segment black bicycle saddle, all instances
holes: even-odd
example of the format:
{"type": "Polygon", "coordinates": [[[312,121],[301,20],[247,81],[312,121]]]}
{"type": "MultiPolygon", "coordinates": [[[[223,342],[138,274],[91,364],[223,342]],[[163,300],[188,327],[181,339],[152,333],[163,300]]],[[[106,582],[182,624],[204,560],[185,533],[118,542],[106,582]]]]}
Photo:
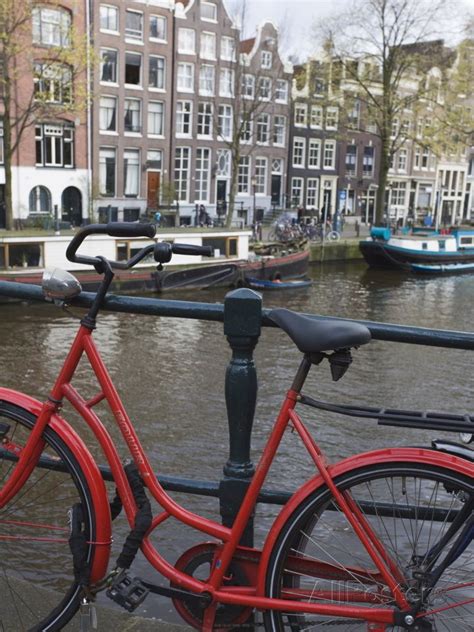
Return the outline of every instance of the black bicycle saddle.
{"type": "Polygon", "coordinates": [[[343,321],[323,320],[315,320],[307,316],[282,308],[270,310],[268,317],[282,329],[286,332],[301,352],[308,353],[331,351],[356,347],[371,341],[371,334],[368,328],[357,323],[343,321]]]}

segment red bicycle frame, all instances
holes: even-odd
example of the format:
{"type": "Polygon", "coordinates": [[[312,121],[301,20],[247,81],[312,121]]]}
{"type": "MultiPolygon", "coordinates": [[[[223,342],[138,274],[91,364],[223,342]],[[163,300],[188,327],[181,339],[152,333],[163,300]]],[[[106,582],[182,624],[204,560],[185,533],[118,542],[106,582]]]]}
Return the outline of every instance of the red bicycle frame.
{"type": "MultiPolygon", "coordinates": [[[[467,463],[455,457],[449,460],[434,451],[408,448],[381,450],[352,457],[334,465],[328,465],[317,444],[294,409],[299,393],[293,389],[288,392],[232,528],[228,528],[185,509],[173,500],[159,483],[92,338],[92,330],[82,324],[47,401],[36,411],[37,420],[6,485],[0,491],[0,507],[7,503],[21,488],[36,465],[44,445],[42,434],[46,426],[54,421],[64,399],[68,400],[90,427],[106,456],[129,522],[133,526],[137,507],[118,453],[110,435],[93,409],[100,401],[106,400],[146,487],[162,508],[162,512],[155,516],[148,534],[143,541],[142,550],[149,562],[175,585],[197,593],[209,593],[214,601],[205,614],[203,630],[212,630],[216,602],[259,608],[361,619],[368,622],[371,630],[383,630],[394,621],[395,608],[385,606],[380,598],[377,606],[364,606],[374,602],[374,594],[362,597],[347,593],[347,601],[357,601],[358,605],[331,605],[297,601],[289,596],[277,599],[264,596],[264,582],[270,554],[281,528],[295,507],[319,486],[325,484],[374,563],[375,573],[366,573],[368,580],[376,578],[387,587],[399,609],[409,611],[410,607],[400,587],[403,578],[397,566],[384,549],[350,495],[337,489],[334,479],[345,472],[364,465],[397,459],[439,465],[472,475],[467,463]],[[239,543],[284,433],[290,424],[298,434],[320,473],[300,489],[283,509],[270,531],[262,551],[240,547],[239,543]],[[222,542],[216,549],[216,554],[208,581],[200,581],[178,570],[164,559],[150,541],[150,533],[171,516],[183,523],[222,542]],[[253,586],[224,586],[225,575],[233,556],[249,551],[257,567],[253,586]],[[71,381],[81,358],[85,353],[101,387],[99,393],[87,401],[72,386],[71,381]]],[[[110,518],[108,504],[96,502],[95,507],[102,530],[98,544],[110,546],[110,518]]],[[[97,481],[96,497],[103,494],[103,485],[98,468],[94,465],[88,480],[97,481]]],[[[65,423],[60,431],[70,445],[78,442],[76,434],[65,423]]],[[[306,560],[306,566],[313,569],[316,577],[324,577],[324,563],[306,560]]],[[[18,402],[20,395],[0,388],[0,397],[18,402]]],[[[105,573],[107,557],[103,553],[99,570],[93,576],[94,581],[101,579],[100,572],[105,573]]]]}

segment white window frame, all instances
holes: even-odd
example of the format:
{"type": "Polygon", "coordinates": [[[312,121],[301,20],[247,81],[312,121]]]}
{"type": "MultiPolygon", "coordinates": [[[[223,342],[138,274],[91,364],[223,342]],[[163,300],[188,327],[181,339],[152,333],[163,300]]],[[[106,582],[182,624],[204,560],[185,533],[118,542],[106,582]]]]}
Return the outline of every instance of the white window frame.
{"type": "Polygon", "coordinates": [[[140,195],[140,179],[141,171],[140,150],[135,148],[126,148],[123,153],[124,169],[123,173],[124,175],[124,197],[137,199],[140,195]],[[125,166],[125,161],[131,157],[136,158],[136,162],[132,163],[131,165],[134,169],[136,173],[136,188],[130,188],[127,194],[127,187],[130,187],[129,176],[127,172],[130,167],[130,165],[125,166]]]}
{"type": "Polygon", "coordinates": [[[290,198],[291,202],[291,205],[301,206],[303,205],[304,183],[304,179],[301,177],[292,177],[291,182],[291,194],[290,198]],[[294,195],[297,190],[298,194],[294,195]]]}
{"type": "Polygon", "coordinates": [[[322,106],[318,105],[312,105],[310,112],[310,127],[313,129],[321,129],[323,122],[323,110],[322,106]]]}
{"type": "Polygon", "coordinates": [[[212,139],[213,135],[213,104],[209,102],[202,101],[198,103],[197,126],[197,138],[201,138],[212,139]],[[203,130],[210,129],[208,134],[199,131],[200,129],[203,130]]]}
{"type": "Polygon", "coordinates": [[[407,171],[408,163],[408,150],[405,148],[400,148],[398,152],[397,161],[397,171],[405,172],[407,171]]]}
{"type": "Polygon", "coordinates": [[[99,28],[101,32],[112,34],[119,34],[120,22],[120,17],[119,8],[114,5],[110,5],[101,3],[99,10],[99,28]],[[116,29],[112,29],[102,28],[102,9],[108,10],[108,12],[112,11],[116,15],[116,20],[115,20],[117,27],[116,29]]]}
{"type": "Polygon", "coordinates": [[[321,169],[321,139],[310,138],[308,144],[308,169],[321,169]]]}
{"type": "Polygon", "coordinates": [[[106,48],[102,47],[100,50],[100,83],[104,85],[118,85],[119,67],[119,55],[117,49],[106,48]],[[113,67],[115,70],[114,74],[115,74],[114,80],[110,81],[102,78],[104,70],[105,65],[110,62],[104,61],[104,56],[111,53],[115,54],[115,59],[113,67]]]}
{"type": "Polygon", "coordinates": [[[248,99],[253,99],[255,96],[255,76],[247,73],[242,75],[241,84],[241,97],[248,99]]]}
{"type": "Polygon", "coordinates": [[[155,14],[151,14],[149,22],[149,40],[157,42],[167,42],[167,28],[168,24],[166,16],[155,14]],[[163,30],[164,37],[159,37],[160,28],[157,29],[158,33],[158,37],[151,35],[151,30],[152,20],[156,20],[158,24],[160,21],[164,26],[163,30]]]}
{"type": "Polygon", "coordinates": [[[127,8],[125,12],[125,26],[124,28],[126,41],[137,42],[143,42],[144,30],[144,16],[142,12],[127,8]],[[130,29],[127,25],[127,17],[133,15],[140,17],[140,29],[130,29]]]}
{"type": "Polygon", "coordinates": [[[148,62],[148,88],[152,91],[159,91],[164,92],[166,89],[166,59],[164,56],[156,55],[149,55],[148,62]],[[151,72],[152,61],[157,60],[156,76],[158,85],[152,85],[150,80],[151,72]],[[159,62],[162,62],[162,69],[159,65],[159,62]],[[160,77],[161,79],[161,85],[160,82],[160,77]]]}
{"type": "Polygon", "coordinates": [[[270,141],[270,134],[271,130],[270,125],[271,118],[269,113],[263,112],[258,115],[257,120],[257,131],[256,140],[257,144],[262,145],[269,145],[270,141]]]}
{"type": "Polygon", "coordinates": [[[230,61],[235,62],[235,41],[233,37],[223,36],[220,43],[221,47],[220,48],[220,59],[226,61],[230,61]],[[224,47],[224,41],[226,45],[224,47]]]}
{"type": "Polygon", "coordinates": [[[390,206],[404,207],[406,203],[407,191],[407,182],[392,182],[391,190],[390,195],[390,206]]]}
{"type": "Polygon", "coordinates": [[[225,140],[231,140],[233,131],[233,109],[231,105],[223,104],[219,105],[218,118],[218,137],[225,140]]]}
{"type": "Polygon", "coordinates": [[[372,146],[365,146],[364,149],[363,156],[362,173],[363,177],[372,177],[374,173],[375,159],[375,148],[372,146]],[[365,150],[368,148],[372,150],[372,155],[368,154],[365,150]],[[370,171],[365,168],[370,164],[371,168],[370,171]],[[369,156],[371,160],[369,162],[369,156]]]}
{"type": "Polygon", "coordinates": [[[250,194],[250,189],[251,181],[250,177],[251,171],[251,157],[248,155],[244,156],[240,156],[238,168],[238,176],[237,191],[239,195],[246,195],[250,194]]]}
{"type": "Polygon", "coordinates": [[[304,168],[305,166],[306,140],[306,138],[302,137],[297,137],[293,137],[292,158],[292,166],[295,168],[304,168]]]}
{"type": "Polygon", "coordinates": [[[331,139],[325,139],[324,145],[323,162],[323,169],[334,170],[336,165],[336,141],[331,139]],[[329,164],[328,160],[329,155],[332,158],[329,164]]]}
{"type": "Polygon", "coordinates": [[[117,147],[99,147],[99,195],[105,197],[115,197],[117,193],[117,147]],[[113,158],[113,165],[114,169],[113,180],[113,191],[109,192],[106,191],[107,173],[107,163],[106,158],[113,158]]]}
{"type": "Polygon", "coordinates": [[[243,114],[241,114],[239,124],[241,127],[241,135],[240,142],[244,144],[248,144],[252,142],[253,132],[253,121],[251,118],[247,118],[247,124],[242,127],[242,120],[243,114]]]}
{"type": "Polygon", "coordinates": [[[176,115],[175,122],[176,138],[190,138],[192,135],[192,126],[193,102],[188,100],[178,100],[176,103],[176,115]]]}
{"type": "Polygon", "coordinates": [[[265,196],[267,191],[268,159],[265,157],[257,156],[255,159],[255,196],[265,196]]]}
{"type": "Polygon", "coordinates": [[[179,54],[194,55],[196,52],[196,32],[194,29],[182,27],[178,27],[178,36],[177,51],[179,54]]]}
{"type": "Polygon", "coordinates": [[[117,135],[118,131],[118,98],[113,95],[101,95],[99,103],[99,130],[101,134],[117,135]],[[111,121],[107,124],[107,119],[111,116],[111,121]],[[111,127],[113,121],[114,123],[113,127],[111,127]],[[112,110],[113,114],[109,115],[112,110]],[[112,103],[114,107],[111,107],[112,103]]]}
{"type": "Polygon", "coordinates": [[[214,96],[215,92],[215,66],[208,64],[201,64],[199,70],[199,95],[204,96],[214,96]]]}
{"type": "Polygon", "coordinates": [[[181,92],[194,93],[194,73],[195,65],[190,62],[178,62],[177,67],[177,90],[181,92]],[[184,75],[179,72],[185,70],[190,70],[191,72],[187,72],[186,71],[184,75]]]}
{"type": "Polygon", "coordinates": [[[344,166],[346,175],[353,176],[357,175],[358,148],[356,143],[349,143],[346,147],[346,154],[344,166]],[[355,147],[355,153],[351,152],[347,152],[349,147],[355,147]],[[351,158],[350,167],[348,170],[348,159],[349,155],[351,158]],[[353,156],[353,161],[352,159],[353,156]]]}
{"type": "Polygon", "coordinates": [[[286,104],[288,101],[288,81],[284,79],[277,79],[276,82],[275,95],[275,99],[277,102],[286,104]]]}
{"type": "Polygon", "coordinates": [[[263,69],[271,69],[272,67],[273,56],[271,51],[262,50],[261,52],[260,67],[263,69]]]}
{"type": "Polygon", "coordinates": [[[199,147],[196,149],[195,166],[195,202],[206,203],[210,202],[210,182],[211,160],[211,149],[199,147]]]}
{"type": "Polygon", "coordinates": [[[147,136],[154,138],[164,138],[165,120],[165,105],[163,101],[154,101],[150,100],[148,103],[147,118],[147,136]],[[155,123],[151,124],[155,119],[159,121],[158,126],[159,131],[149,131],[153,128],[157,128],[155,123]],[[157,111],[152,111],[151,106],[158,106],[157,111]]]}
{"type": "Polygon", "coordinates": [[[217,4],[213,2],[204,1],[202,0],[201,3],[201,11],[200,16],[201,20],[209,22],[216,23],[217,21],[217,4]],[[203,17],[202,12],[202,8],[204,8],[205,7],[209,8],[213,8],[214,17],[210,18],[208,17],[203,17]]]}
{"type": "Polygon", "coordinates": [[[270,101],[272,94],[272,79],[269,77],[260,76],[258,82],[258,99],[264,101],[270,101]]]}
{"type": "Polygon", "coordinates": [[[136,98],[126,97],[124,101],[124,135],[141,135],[142,129],[142,99],[136,98]],[[136,129],[127,130],[125,127],[125,120],[127,111],[131,112],[132,121],[134,121],[133,125],[136,129]],[[134,106],[127,109],[127,105],[134,106]]]}
{"type": "Polygon", "coordinates": [[[273,131],[274,129],[273,138],[273,145],[281,147],[285,147],[286,131],[286,116],[282,115],[275,115],[274,118],[273,131]]]}
{"type": "Polygon", "coordinates": [[[319,207],[319,178],[311,177],[306,180],[306,207],[314,209],[319,207]]]}
{"type": "Polygon", "coordinates": [[[336,130],[338,127],[338,123],[339,111],[337,107],[330,106],[326,108],[326,129],[331,130],[336,130]]]}
{"type": "Polygon", "coordinates": [[[71,12],[64,7],[60,6],[46,5],[41,5],[32,7],[32,19],[33,27],[32,32],[33,40],[33,44],[49,47],[65,47],[69,48],[71,45],[71,35],[72,19],[71,12]],[[47,19],[56,14],[56,20],[47,19]]]}
{"type": "Polygon", "coordinates": [[[124,76],[124,80],[125,86],[130,87],[128,88],[136,89],[143,86],[143,55],[136,51],[127,50],[125,53],[124,76]],[[126,59],[127,55],[132,55],[140,59],[139,72],[139,79],[138,83],[126,83],[126,72],[127,64],[126,59]]]}
{"type": "Polygon", "coordinates": [[[183,202],[189,202],[189,188],[190,178],[191,160],[192,156],[190,147],[185,147],[181,146],[175,148],[174,173],[174,178],[176,194],[176,200],[183,202]],[[185,167],[183,165],[187,163],[185,167]]]}
{"type": "Polygon", "coordinates": [[[295,103],[294,116],[294,127],[307,127],[307,121],[308,107],[306,103],[297,102],[295,103]]]}
{"type": "Polygon", "coordinates": [[[234,96],[234,70],[230,68],[224,67],[220,69],[219,78],[219,96],[224,97],[230,97],[230,98],[234,96]]]}
{"type": "Polygon", "coordinates": [[[211,32],[203,31],[200,35],[200,57],[205,60],[216,61],[217,47],[217,36],[215,32],[211,32]],[[211,41],[213,45],[209,47],[207,44],[211,41]],[[203,44],[206,43],[206,46],[203,44]]]}

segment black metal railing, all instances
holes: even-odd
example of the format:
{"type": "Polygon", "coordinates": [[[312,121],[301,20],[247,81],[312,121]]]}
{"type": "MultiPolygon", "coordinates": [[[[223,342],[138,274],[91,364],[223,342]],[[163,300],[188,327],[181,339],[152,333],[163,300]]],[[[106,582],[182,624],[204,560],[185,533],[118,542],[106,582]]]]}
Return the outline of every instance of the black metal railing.
{"type": "MultiPolygon", "coordinates": [[[[254,466],[250,457],[251,437],[257,397],[257,375],[253,355],[261,333],[261,327],[276,326],[268,317],[268,310],[263,309],[261,296],[252,290],[241,288],[228,293],[223,304],[213,304],[186,301],[110,295],[105,300],[103,309],[111,311],[149,315],[197,319],[222,322],[232,355],[226,373],[225,392],[229,429],[229,457],[224,467],[224,475],[220,483],[171,477],[159,477],[163,485],[168,490],[218,497],[223,524],[231,525],[254,471],[254,466]]],[[[431,329],[380,323],[371,321],[357,321],[369,327],[373,339],[455,349],[474,350],[474,333],[431,329]]],[[[0,296],[26,300],[45,301],[40,286],[0,281],[0,296]]],[[[289,493],[263,489],[258,502],[283,504],[291,497],[289,493]]],[[[459,431],[459,419],[451,420],[449,415],[441,415],[436,418],[437,429],[459,431]]],[[[83,292],[71,302],[73,306],[89,307],[94,299],[95,293],[83,292]]],[[[242,541],[249,546],[253,544],[253,522],[248,525],[242,541]]],[[[414,418],[413,427],[423,427],[422,415],[409,411],[414,418]]],[[[109,468],[102,468],[104,479],[110,476],[109,468]]],[[[316,319],[329,319],[321,316],[310,315],[316,319]]],[[[338,318],[328,318],[332,320],[350,320],[338,318]]],[[[398,418],[393,410],[389,414],[398,418]]],[[[365,415],[378,418],[376,414],[365,415]]]]}

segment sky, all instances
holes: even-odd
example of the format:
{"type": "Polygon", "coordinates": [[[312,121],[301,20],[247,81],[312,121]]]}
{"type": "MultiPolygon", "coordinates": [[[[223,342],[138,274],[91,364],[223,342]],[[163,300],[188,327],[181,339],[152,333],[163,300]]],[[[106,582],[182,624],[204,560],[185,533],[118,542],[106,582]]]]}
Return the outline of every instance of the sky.
{"type": "MultiPolygon", "coordinates": [[[[311,32],[315,22],[335,14],[349,7],[353,0],[247,0],[247,9],[245,37],[253,36],[257,25],[268,19],[272,20],[279,28],[283,25],[288,34],[284,39],[283,52],[287,55],[291,54],[303,59],[314,51],[314,39],[311,32]]],[[[474,14],[474,0],[451,0],[453,17],[462,18],[469,13],[474,14]]],[[[231,9],[232,2],[227,3],[231,9]]]]}

